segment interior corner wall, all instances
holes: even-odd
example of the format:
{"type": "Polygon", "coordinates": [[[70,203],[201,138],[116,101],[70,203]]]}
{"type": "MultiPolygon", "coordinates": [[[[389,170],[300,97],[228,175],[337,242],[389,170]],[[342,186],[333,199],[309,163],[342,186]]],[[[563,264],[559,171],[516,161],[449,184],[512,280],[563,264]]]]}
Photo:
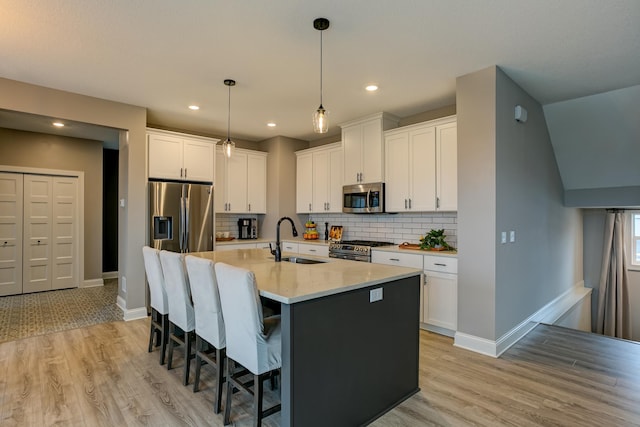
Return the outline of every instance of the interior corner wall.
{"type": "Polygon", "coordinates": [[[515,232],[515,243],[496,244],[496,302],[496,338],[501,337],[583,279],[582,264],[582,212],[578,209],[565,207],[563,203],[564,189],[546,124],[542,106],[514,82],[501,69],[496,70],[496,236],[505,231],[509,239],[511,230],[515,232]],[[520,105],[528,111],[528,120],[524,123],[516,122],[514,115],[515,105],[520,105]]]}
{"type": "Polygon", "coordinates": [[[458,77],[456,84],[456,92],[458,151],[458,291],[458,332],[495,341],[495,308],[496,223],[496,179],[495,114],[496,66],[458,77]]]}
{"type": "MultiPolygon", "coordinates": [[[[102,142],[96,141],[0,128],[0,164],[33,168],[80,171],[84,171],[84,276],[80,280],[102,279],[102,142]]],[[[82,287],[82,282],[77,285],[82,287]]]]}
{"type": "MultiPolygon", "coordinates": [[[[260,236],[266,238],[276,238],[276,226],[280,217],[287,216],[296,222],[297,230],[303,230],[302,224],[297,221],[296,210],[296,157],[295,152],[309,147],[308,142],[286,137],[279,136],[265,140],[260,143],[260,149],[269,153],[267,159],[267,212],[260,226],[260,236]]],[[[281,230],[281,238],[292,238],[291,228],[286,225],[281,230]]]]}
{"type": "Polygon", "coordinates": [[[120,284],[126,276],[127,290],[119,289],[119,296],[125,301],[127,310],[145,307],[145,275],[141,249],[145,244],[147,199],[146,190],[146,137],[146,108],[139,107],[62,91],[12,80],[0,78],[0,108],[4,109],[93,124],[124,130],[120,145],[120,166],[119,171],[120,193],[119,197],[125,201],[125,208],[120,208],[119,223],[119,274],[120,284]]]}

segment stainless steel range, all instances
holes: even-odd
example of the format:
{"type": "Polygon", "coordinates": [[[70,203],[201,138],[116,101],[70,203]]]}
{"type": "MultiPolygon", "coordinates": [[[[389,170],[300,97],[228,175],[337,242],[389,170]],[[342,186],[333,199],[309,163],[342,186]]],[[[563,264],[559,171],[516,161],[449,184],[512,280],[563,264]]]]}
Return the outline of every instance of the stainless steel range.
{"type": "Polygon", "coordinates": [[[373,247],[394,245],[390,242],[367,241],[361,240],[354,240],[350,241],[332,242],[329,245],[329,257],[367,262],[371,262],[371,248],[373,247]]]}

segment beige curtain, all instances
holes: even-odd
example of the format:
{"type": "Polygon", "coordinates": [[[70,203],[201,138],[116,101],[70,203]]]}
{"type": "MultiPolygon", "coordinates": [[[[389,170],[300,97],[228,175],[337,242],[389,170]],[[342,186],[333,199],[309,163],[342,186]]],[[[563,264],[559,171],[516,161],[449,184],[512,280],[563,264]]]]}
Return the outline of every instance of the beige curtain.
{"type": "Polygon", "coordinates": [[[626,265],[624,230],[624,214],[620,212],[608,212],[605,225],[603,259],[599,290],[598,309],[596,331],[601,334],[626,339],[631,339],[631,322],[627,272],[626,265]]]}

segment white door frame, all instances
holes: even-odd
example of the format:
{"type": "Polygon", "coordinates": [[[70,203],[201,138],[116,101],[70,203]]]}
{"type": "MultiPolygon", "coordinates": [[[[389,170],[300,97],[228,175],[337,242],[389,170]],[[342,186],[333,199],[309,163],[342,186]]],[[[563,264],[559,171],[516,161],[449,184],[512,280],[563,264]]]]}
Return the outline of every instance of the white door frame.
{"type": "Polygon", "coordinates": [[[78,276],[79,280],[78,287],[95,286],[93,283],[85,283],[84,272],[84,171],[78,171],[51,169],[16,166],[0,165],[0,172],[4,172],[28,174],[73,177],[78,178],[78,201],[77,205],[78,213],[77,229],[78,243],[78,276]]]}

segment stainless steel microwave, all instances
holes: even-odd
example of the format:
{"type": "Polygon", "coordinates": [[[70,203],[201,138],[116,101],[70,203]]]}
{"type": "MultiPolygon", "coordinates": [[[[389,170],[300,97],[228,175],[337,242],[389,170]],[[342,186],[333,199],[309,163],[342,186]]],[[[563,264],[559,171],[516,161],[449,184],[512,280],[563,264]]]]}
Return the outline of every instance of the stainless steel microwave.
{"type": "Polygon", "coordinates": [[[374,183],[350,185],[343,186],[343,207],[342,211],[346,213],[381,213],[385,211],[384,194],[384,189],[385,185],[381,182],[374,183]]]}

